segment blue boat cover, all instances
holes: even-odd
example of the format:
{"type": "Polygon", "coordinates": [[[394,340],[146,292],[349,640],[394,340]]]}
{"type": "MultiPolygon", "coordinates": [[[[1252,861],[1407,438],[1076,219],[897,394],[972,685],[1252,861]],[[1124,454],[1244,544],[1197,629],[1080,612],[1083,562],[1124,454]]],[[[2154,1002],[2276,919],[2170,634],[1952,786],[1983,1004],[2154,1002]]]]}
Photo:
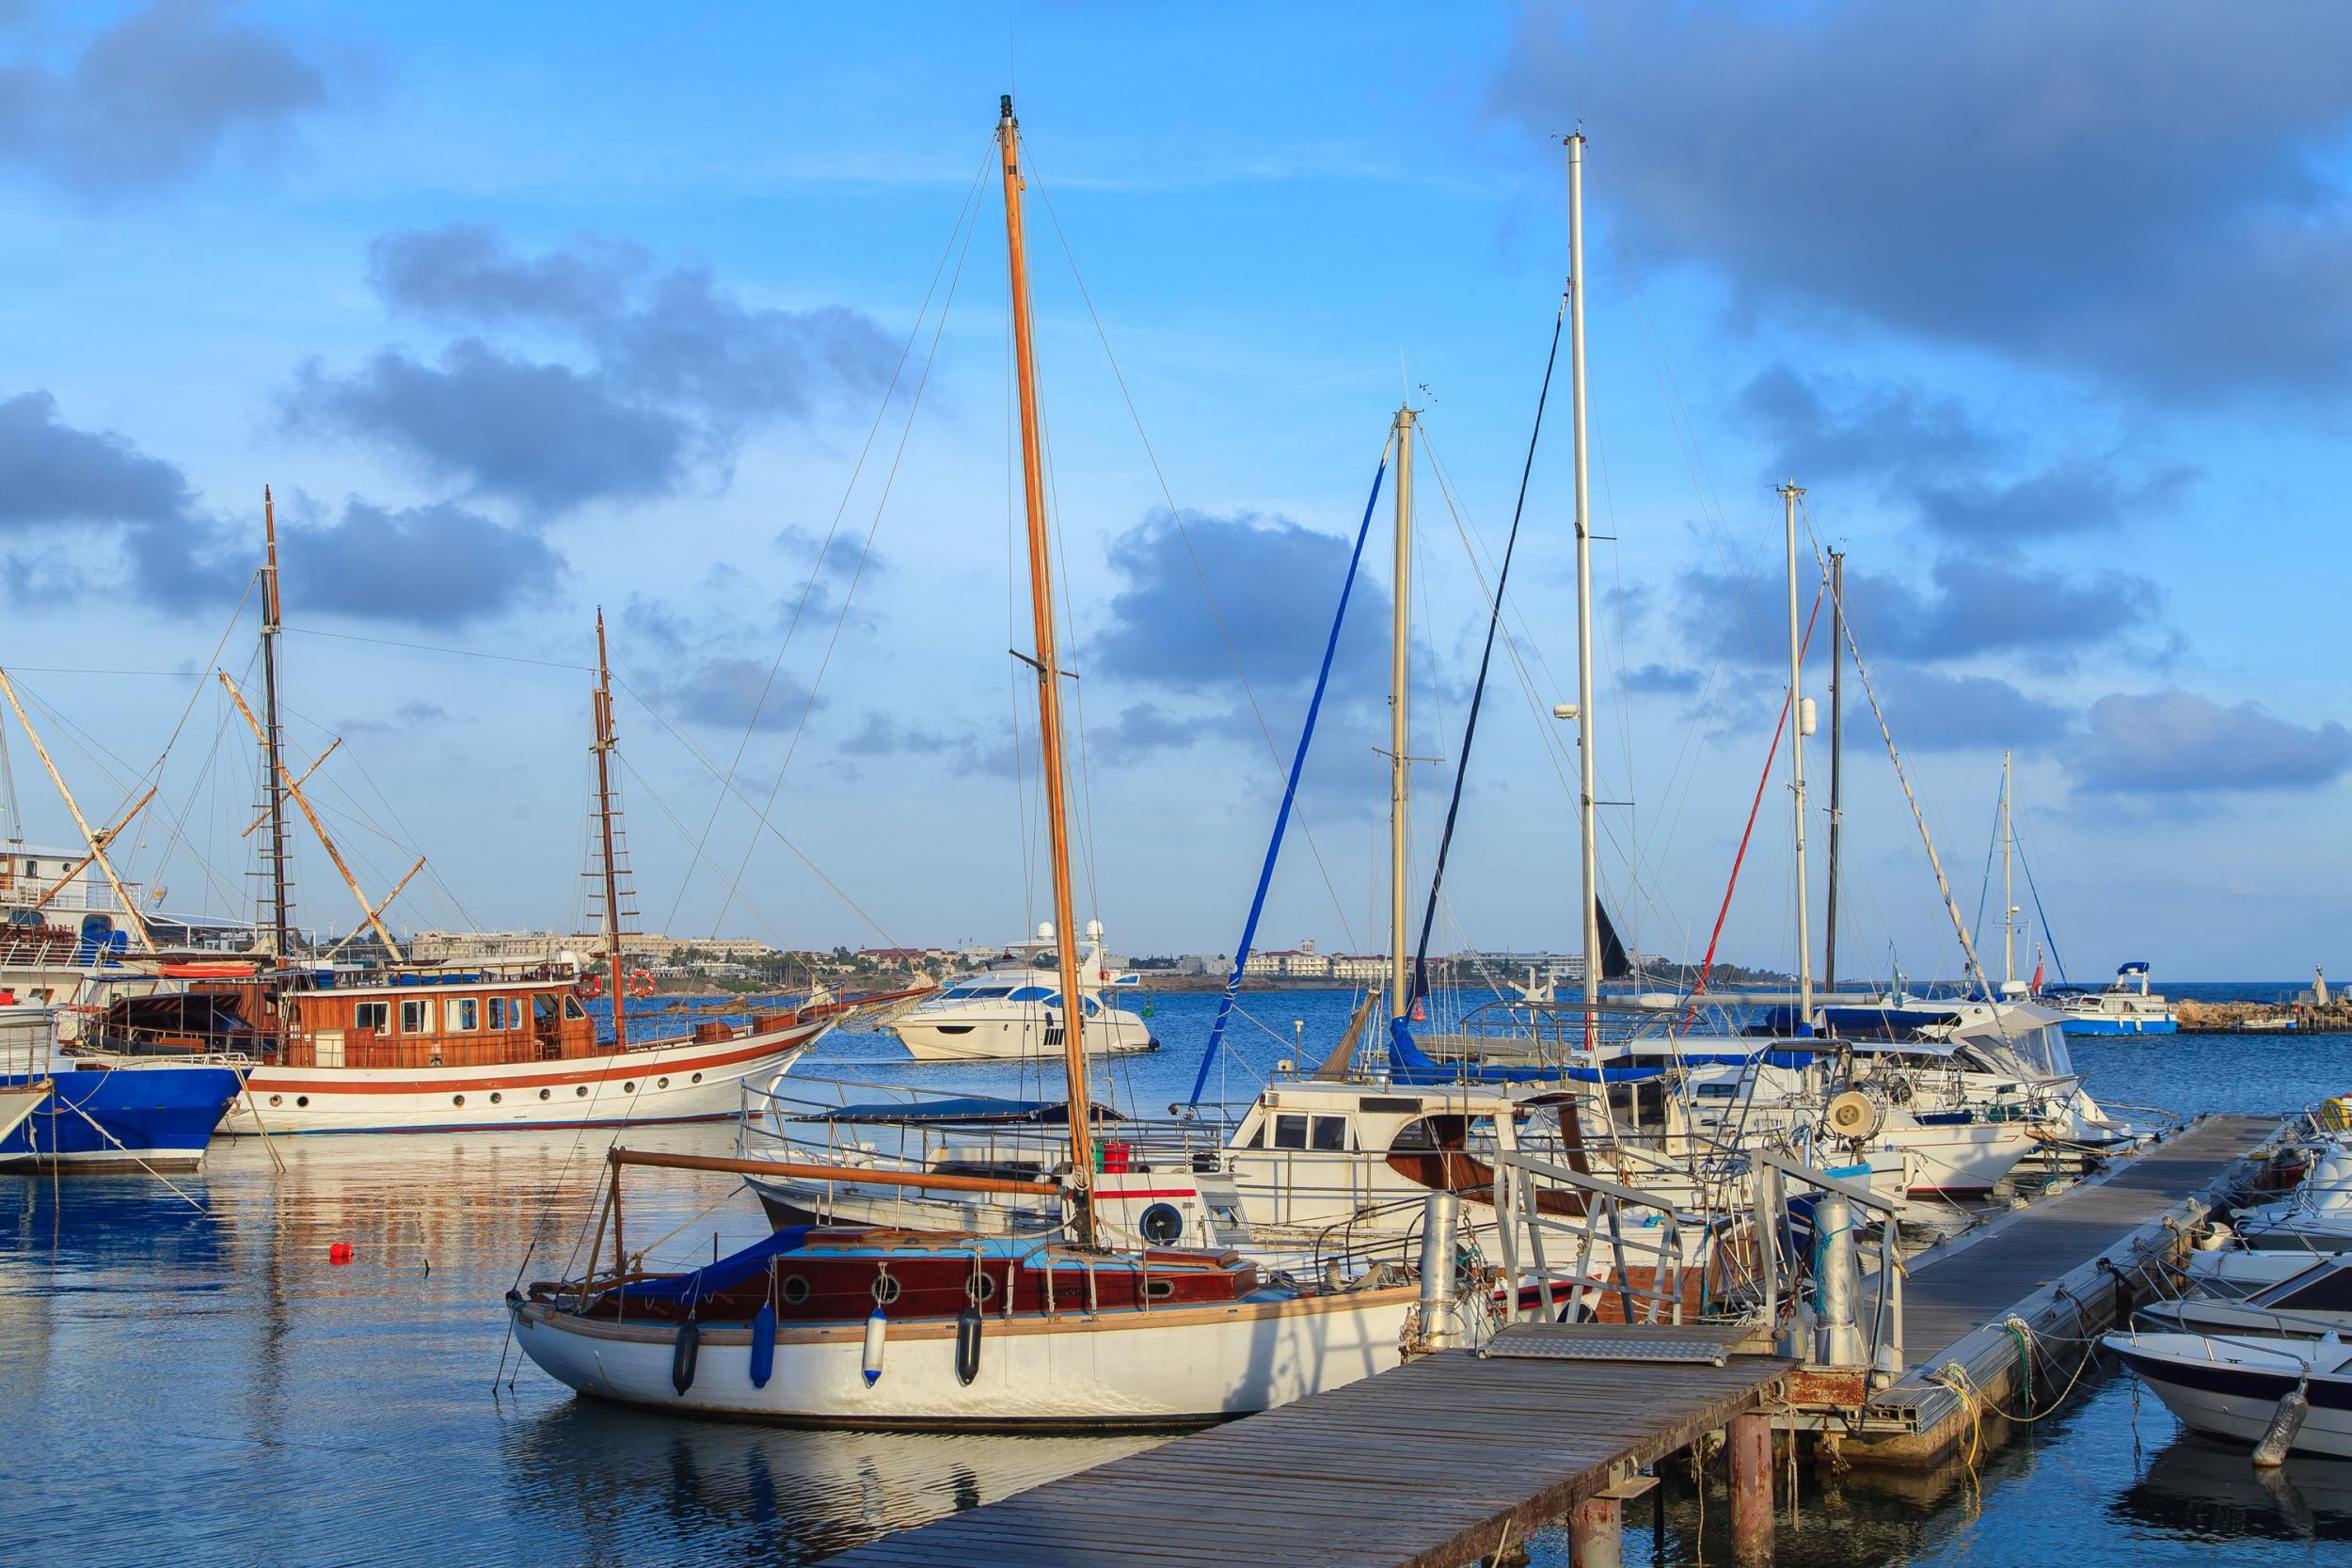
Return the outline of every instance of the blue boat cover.
{"type": "MultiPolygon", "coordinates": [[[[1068,1104],[1063,1101],[1009,1100],[974,1095],[908,1102],[889,1101],[854,1104],[796,1116],[792,1120],[869,1124],[929,1123],[1018,1123],[1058,1126],[1068,1124],[1068,1104]]],[[[1116,1122],[1125,1119],[1121,1114],[1109,1106],[1094,1104],[1091,1114],[1095,1122],[1116,1122]]]]}
{"type": "Polygon", "coordinates": [[[771,1258],[801,1248],[813,1227],[803,1226],[780,1228],[759,1242],[730,1256],[687,1273],[656,1279],[634,1281],[620,1288],[623,1300],[691,1302],[725,1291],[765,1272],[771,1258]]]}

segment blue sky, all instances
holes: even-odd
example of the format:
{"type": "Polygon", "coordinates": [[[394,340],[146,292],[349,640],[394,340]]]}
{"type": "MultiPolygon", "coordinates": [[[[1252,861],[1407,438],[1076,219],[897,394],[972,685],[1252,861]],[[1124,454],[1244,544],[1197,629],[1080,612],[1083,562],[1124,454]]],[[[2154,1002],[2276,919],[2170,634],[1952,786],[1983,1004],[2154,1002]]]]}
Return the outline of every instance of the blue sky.
{"type": "MultiPolygon", "coordinates": [[[[249,670],[261,486],[280,498],[292,741],[302,765],[340,734],[316,794],[372,891],[430,857],[396,911],[412,926],[561,924],[577,911],[593,613],[606,608],[621,666],[625,790],[644,926],[809,942],[997,939],[1042,909],[1009,646],[1027,644],[1009,535],[1001,209],[989,173],[996,94],[1019,91],[1065,606],[1087,719],[1088,905],[1130,950],[1230,950],[1295,731],[1387,421],[1409,387],[1431,436],[1419,484],[1417,751],[1454,759],[1485,605],[1463,539],[1500,549],[1565,267],[1562,132],[1589,134],[1588,242],[1602,789],[1608,896],[1638,946],[1676,957],[1704,948],[1786,680],[1776,475],[1797,477],[1820,537],[1847,550],[1856,629],[1966,912],[1977,911],[2003,746],[2013,747],[2032,873],[2077,978],[2143,956],[2175,975],[2289,974],[2330,956],[2344,911],[2341,450],[2352,361],[2344,17],[2329,8],[1704,6],[1501,8],[936,7],[841,11],[0,5],[0,556],[12,588],[1,647],[94,816],[163,781],[129,862],[183,906],[245,907],[253,764],[208,669],[249,670]]],[[[1557,401],[1535,462],[1500,673],[1472,768],[1439,945],[1567,947],[1575,938],[1572,763],[1546,712],[1575,682],[1565,420],[1557,401]]],[[[1344,655],[1266,935],[1376,946],[1386,546],[1378,529],[1344,655]]],[[[1867,708],[1851,705],[1843,967],[1950,975],[1959,955],[1867,708]]],[[[1773,782],[1724,934],[1728,958],[1792,959],[1788,795],[1773,782]]],[[[15,789],[33,837],[63,841],[71,826],[15,734],[15,789]]],[[[344,927],[357,911],[321,853],[301,851],[299,913],[344,927]]],[[[1422,768],[1415,878],[1423,877],[1451,761],[1422,768]]]]}

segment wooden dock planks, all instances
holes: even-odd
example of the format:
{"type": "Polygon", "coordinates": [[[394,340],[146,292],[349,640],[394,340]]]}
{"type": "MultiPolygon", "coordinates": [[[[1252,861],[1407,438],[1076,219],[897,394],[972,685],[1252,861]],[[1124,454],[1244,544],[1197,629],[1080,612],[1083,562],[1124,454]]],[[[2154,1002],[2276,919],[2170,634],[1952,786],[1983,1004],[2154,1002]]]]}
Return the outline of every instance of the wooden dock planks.
{"type": "Polygon", "coordinates": [[[1458,1568],[1557,1516],[1623,1476],[1761,1404],[1787,1382],[1788,1362],[1738,1357],[1725,1366],[1485,1358],[1449,1350],[1255,1418],[1197,1433],[830,1558],[843,1568],[982,1568],[993,1564],[1060,1568],[1105,1564],[1388,1564],[1399,1568],[1458,1568]]]}
{"type": "Polygon", "coordinates": [[[2026,1296],[2091,1260],[2134,1231],[2219,1180],[2279,1129],[2277,1118],[2217,1116],[2135,1160],[2106,1180],[2083,1185],[2036,1204],[1995,1234],[1937,1255],[1913,1259],[1904,1293],[1904,1342],[1913,1359],[1935,1365],[1934,1353],[2000,1317],[2026,1296]]]}

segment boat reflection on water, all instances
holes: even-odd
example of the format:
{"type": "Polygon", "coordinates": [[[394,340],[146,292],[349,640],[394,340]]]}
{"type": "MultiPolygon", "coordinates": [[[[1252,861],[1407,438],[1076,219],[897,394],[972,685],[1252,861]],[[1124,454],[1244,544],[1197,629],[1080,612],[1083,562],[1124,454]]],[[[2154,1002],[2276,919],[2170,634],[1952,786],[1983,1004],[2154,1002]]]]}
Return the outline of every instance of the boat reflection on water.
{"type": "Polygon", "coordinates": [[[1064,1436],[799,1429],[659,1416],[578,1400],[511,1418],[502,1448],[513,1520],[537,1521],[579,1545],[585,1560],[625,1560],[645,1545],[649,1520],[667,1517],[716,1560],[813,1562],[883,1534],[935,1519],[1156,1445],[1164,1434],[1064,1436]]]}
{"type": "Polygon", "coordinates": [[[2233,1449],[2185,1433],[2153,1457],[2145,1473],[2118,1497],[2109,1510],[2117,1519],[2208,1543],[2257,1539],[2313,1542],[2352,1542],[2352,1464],[2296,1458],[2278,1469],[2257,1469],[2242,1448],[2233,1449]]]}

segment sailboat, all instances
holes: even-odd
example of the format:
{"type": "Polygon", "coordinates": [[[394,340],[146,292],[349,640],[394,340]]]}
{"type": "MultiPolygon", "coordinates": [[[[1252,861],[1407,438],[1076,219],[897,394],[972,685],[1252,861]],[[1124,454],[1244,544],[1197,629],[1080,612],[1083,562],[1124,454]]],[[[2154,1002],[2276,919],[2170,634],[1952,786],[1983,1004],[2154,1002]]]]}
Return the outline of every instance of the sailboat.
{"type": "Polygon", "coordinates": [[[230,1134],[480,1131],[725,1118],[736,1112],[742,1079],[779,1072],[862,1003],[829,999],[754,1016],[743,1025],[704,1021],[683,1035],[648,1037],[630,1029],[629,1003],[651,989],[625,961],[625,878],[611,767],[617,744],[604,619],[596,615],[597,683],[592,693],[603,952],[595,965],[576,955],[443,964],[408,962],[382,914],[391,896],[373,902],[363,893],[283,753],[278,712],[279,610],[274,507],[265,490],[262,715],[224,670],[217,677],[262,751],[268,784],[262,817],[269,899],[264,951],[245,960],[124,965],[126,979],[172,981],[164,992],[140,983],[105,1001],[91,1027],[94,1052],[117,1062],[208,1056],[234,1062],[246,1087],[223,1126],[230,1134]],[[361,965],[302,956],[288,900],[287,804],[303,814],[359,906],[385,956],[361,965]],[[601,1038],[596,1012],[610,1019],[611,1039],[601,1038]]]}
{"type": "MultiPolygon", "coordinates": [[[[898,1175],[896,1184],[963,1191],[1059,1192],[1069,1207],[1072,1239],[792,1227],[702,1269],[651,1275],[633,1266],[619,1238],[619,1172],[629,1164],[755,1172],[762,1162],[614,1150],[606,1214],[614,1221],[613,1266],[601,1273],[602,1230],[590,1245],[586,1278],[538,1282],[508,1296],[519,1346],[543,1370],[581,1393],[634,1404],[811,1424],[1107,1427],[1207,1421],[1252,1412],[1361,1378],[1394,1363],[1421,1288],[1373,1275],[1335,1290],[1280,1282],[1232,1252],[1102,1246],[1095,1217],[1095,1140],[1083,1011],[1071,1012],[1063,1035],[1069,1166],[1032,1181],[925,1172],[898,1175]]],[[[1070,932],[1073,901],[1060,685],[1024,234],[1019,126],[1006,94],[998,122],[1028,539],[1041,768],[1056,927],[1070,932]]],[[[1082,995],[1076,944],[1063,942],[1057,953],[1061,994],[1082,995]]]]}

